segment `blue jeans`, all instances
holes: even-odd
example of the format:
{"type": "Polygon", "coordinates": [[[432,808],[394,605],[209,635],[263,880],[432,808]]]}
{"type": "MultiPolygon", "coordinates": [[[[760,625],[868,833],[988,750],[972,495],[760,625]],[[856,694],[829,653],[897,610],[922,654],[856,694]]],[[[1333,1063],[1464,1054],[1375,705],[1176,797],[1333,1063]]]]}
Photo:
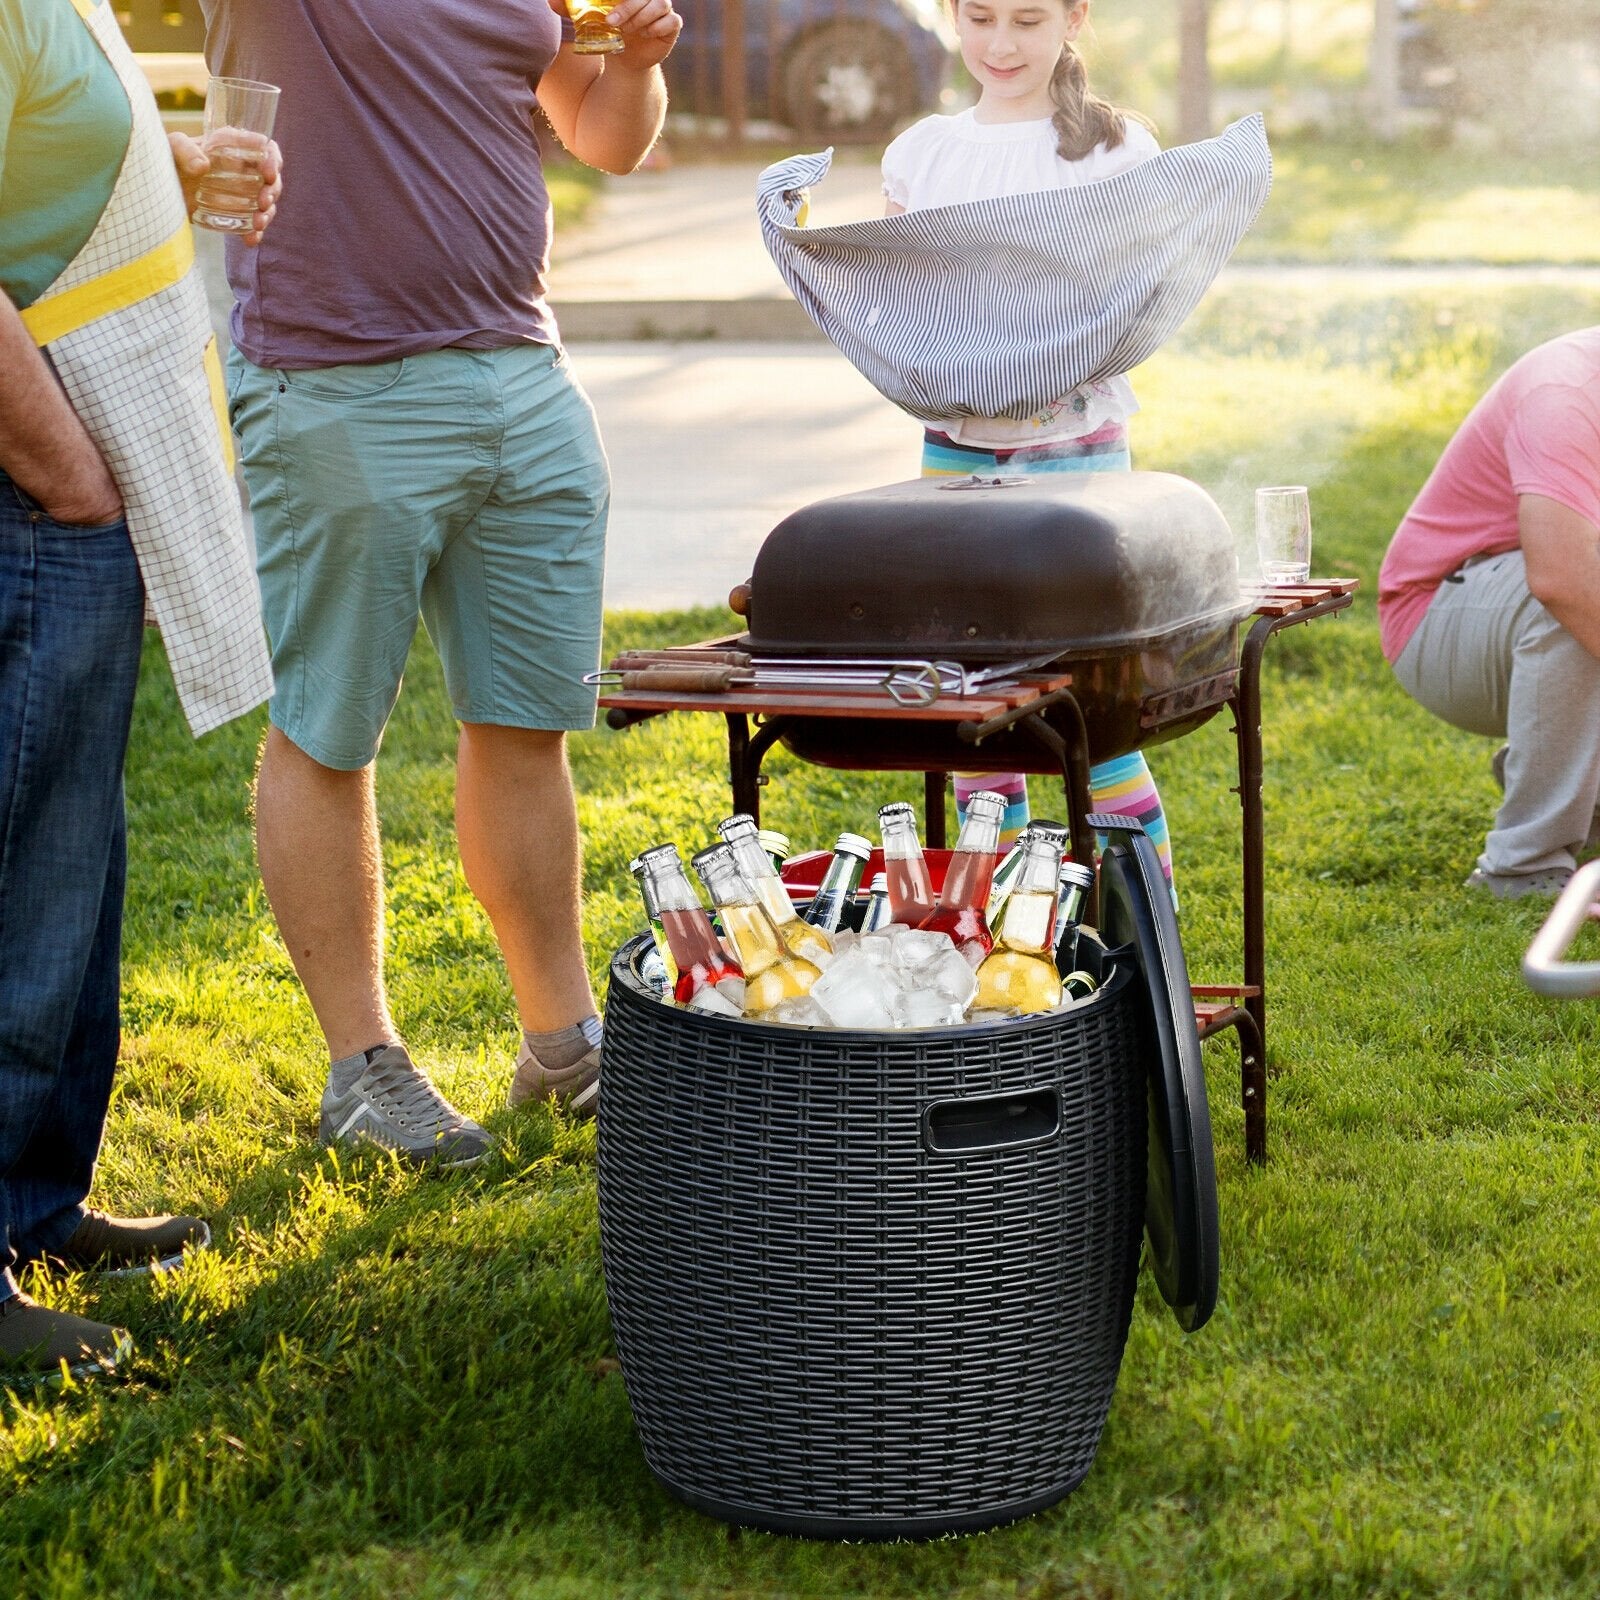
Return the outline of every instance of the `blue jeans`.
{"type": "Polygon", "coordinates": [[[80,1223],[103,1132],[118,1049],[120,941],[125,864],[122,774],[142,643],[143,588],[125,521],[89,528],[57,524],[0,471],[0,1300],[17,1292],[12,1268],[65,1242],[80,1223]]]}

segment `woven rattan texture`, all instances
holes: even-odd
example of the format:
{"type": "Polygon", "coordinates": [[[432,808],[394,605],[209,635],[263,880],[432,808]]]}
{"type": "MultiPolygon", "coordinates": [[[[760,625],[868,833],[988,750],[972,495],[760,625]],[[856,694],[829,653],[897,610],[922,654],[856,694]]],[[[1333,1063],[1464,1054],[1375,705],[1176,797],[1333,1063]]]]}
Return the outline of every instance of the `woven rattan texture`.
{"type": "Polygon", "coordinates": [[[683,1012],[647,996],[631,973],[637,940],[614,961],[604,1047],[599,1182],[603,1260],[619,1355],[646,1457],[666,1485],[745,1521],[836,1532],[841,1521],[867,1534],[948,1517],[952,1526],[1067,1493],[1089,1470],[1109,1407],[1131,1313],[1143,1209],[1145,1114],[1144,1050],[1135,976],[1125,969],[1091,1002],[1055,1017],[985,1027],[875,1034],[755,1026],[683,1012]],[[933,1102],[1054,1087],[1061,1094],[1061,1131],[1044,1142],[966,1154],[932,1152],[923,1141],[923,1113],[933,1102]]]}

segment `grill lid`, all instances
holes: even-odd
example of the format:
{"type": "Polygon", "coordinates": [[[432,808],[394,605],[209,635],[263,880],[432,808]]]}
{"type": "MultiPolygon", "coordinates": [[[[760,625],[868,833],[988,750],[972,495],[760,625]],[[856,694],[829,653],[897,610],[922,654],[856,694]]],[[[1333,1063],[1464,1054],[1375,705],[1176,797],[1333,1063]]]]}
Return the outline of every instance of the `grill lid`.
{"type": "Polygon", "coordinates": [[[756,558],[749,601],[750,649],[759,654],[858,656],[913,653],[975,661],[1013,659],[1054,650],[1068,657],[1130,652],[1207,624],[1226,627],[1251,610],[1240,598],[1234,537],[1218,506],[1201,487],[1174,474],[1118,471],[965,479],[919,479],[819,501],[792,513],[769,534],[756,558]]]}

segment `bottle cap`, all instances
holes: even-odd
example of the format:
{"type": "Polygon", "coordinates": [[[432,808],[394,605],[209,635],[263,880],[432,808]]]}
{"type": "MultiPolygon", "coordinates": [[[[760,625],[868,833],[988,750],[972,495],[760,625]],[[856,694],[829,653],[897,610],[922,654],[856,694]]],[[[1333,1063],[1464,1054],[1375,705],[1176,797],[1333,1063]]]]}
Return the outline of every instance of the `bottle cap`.
{"type": "Polygon", "coordinates": [[[762,847],[769,855],[781,856],[786,859],[791,853],[791,842],[786,834],[773,830],[760,830],[757,836],[762,847]]]}
{"type": "Polygon", "coordinates": [[[754,818],[747,813],[736,813],[719,823],[716,830],[723,840],[730,842],[735,838],[747,836],[759,836],[759,830],[754,818]]]}
{"type": "Polygon", "coordinates": [[[913,806],[907,802],[893,802],[881,806],[878,811],[878,816],[881,822],[892,818],[907,817],[915,821],[916,812],[913,806]]]}
{"type": "Polygon", "coordinates": [[[670,862],[673,866],[682,865],[676,843],[665,843],[643,851],[636,859],[640,870],[648,871],[670,862]]]}
{"type": "Polygon", "coordinates": [[[1059,882],[1064,885],[1071,884],[1087,889],[1092,888],[1095,880],[1093,871],[1087,867],[1074,861],[1068,860],[1062,863],[1059,874],[1059,882]]]}
{"type": "Polygon", "coordinates": [[[880,872],[873,875],[870,885],[869,894],[887,894],[888,882],[886,873],[880,872]]]}
{"type": "Polygon", "coordinates": [[[864,861],[870,857],[872,849],[870,841],[863,836],[852,832],[843,832],[838,837],[835,847],[835,853],[843,853],[857,857],[864,861]]]}

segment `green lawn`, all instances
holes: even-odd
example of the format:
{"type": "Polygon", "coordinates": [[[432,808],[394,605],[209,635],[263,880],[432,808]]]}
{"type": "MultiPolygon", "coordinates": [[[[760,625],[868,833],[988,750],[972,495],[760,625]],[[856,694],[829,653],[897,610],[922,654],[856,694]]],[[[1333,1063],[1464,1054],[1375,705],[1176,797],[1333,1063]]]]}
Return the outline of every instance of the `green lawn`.
{"type": "MultiPolygon", "coordinates": [[[[163,1284],[37,1286],[56,1303],[128,1322],[142,1350],[128,1380],[0,1400],[0,1555],[18,1595],[383,1597],[956,1596],[987,1600],[1201,1596],[1590,1596],[1600,1584],[1600,1355],[1591,1329],[1600,1306],[1599,1007],[1533,999],[1516,971],[1540,910],[1478,900],[1460,888],[1494,804],[1486,742],[1444,729],[1399,694],[1379,655],[1371,589],[1388,533],[1458,418],[1494,372],[1538,338],[1600,317],[1600,294],[1547,289],[1438,298],[1237,293],[1210,301],[1180,339],[1138,375],[1140,464],[1189,472],[1237,518],[1256,482],[1311,483],[1319,569],[1363,579],[1354,610],[1275,641],[1266,664],[1271,1018],[1270,1165],[1246,1169],[1232,1046],[1207,1046],[1224,1230],[1221,1305],[1209,1328],[1183,1337],[1144,1280],[1101,1455],[1083,1488],[1053,1511],[994,1534],[921,1546],[846,1547],[731,1532],[669,1500],[645,1470],[612,1354],[597,1253],[592,1128],[500,1108],[515,1035],[507,987],[451,847],[452,731],[433,656],[420,648],[382,760],[395,1007],[448,1094],[495,1130],[502,1153],[474,1172],[440,1180],[311,1146],[324,1058],[252,867],[247,789],[260,720],[191,744],[155,649],[147,662],[129,768],[133,855],[127,938],[126,1045],[98,1197],[110,1206],[199,1208],[216,1220],[218,1250],[163,1284]]],[[[727,807],[719,726],[708,718],[573,741],[588,852],[586,934],[594,972],[638,920],[624,863],[658,838],[695,845],[727,807]]],[[[1190,966],[1197,980],[1237,976],[1236,810],[1226,717],[1155,756],[1174,831],[1190,966]]],[[[827,840],[907,785],[804,768],[775,755],[766,816],[805,845],[827,840]]],[[[612,618],[613,643],[693,638],[727,619],[713,614],[612,618]]]]}

